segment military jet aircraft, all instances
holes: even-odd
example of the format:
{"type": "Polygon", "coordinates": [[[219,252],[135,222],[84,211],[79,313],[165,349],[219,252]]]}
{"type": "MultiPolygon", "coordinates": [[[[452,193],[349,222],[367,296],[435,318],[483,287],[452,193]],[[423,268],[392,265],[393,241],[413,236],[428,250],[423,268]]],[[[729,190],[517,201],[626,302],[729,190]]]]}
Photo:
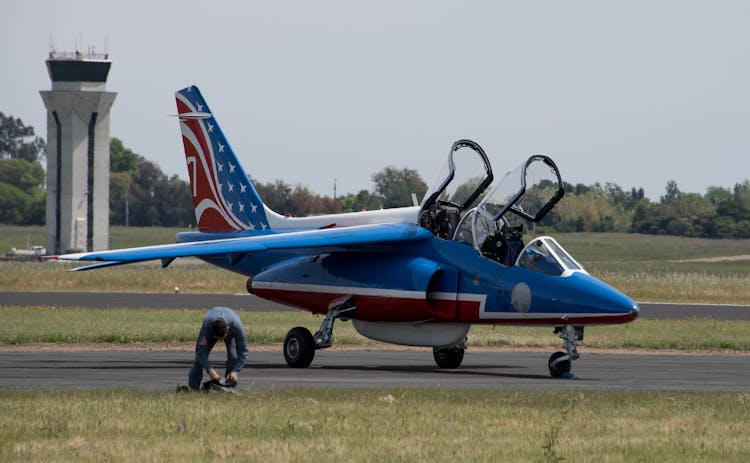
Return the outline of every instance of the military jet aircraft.
{"type": "Polygon", "coordinates": [[[300,326],[289,330],[282,349],[289,367],[309,367],[316,351],[332,345],[335,319],[350,320],[361,335],[379,341],[403,345],[433,347],[434,360],[440,368],[458,368],[463,360],[468,332],[473,324],[551,326],[563,341],[564,351],[554,352],[547,363],[552,377],[571,376],[571,361],[578,359],[577,342],[583,339],[584,326],[627,323],[636,319],[640,309],[632,299],[593,277],[551,236],[538,236],[523,244],[523,225],[539,222],[563,196],[562,179],[552,158],[534,154],[495,182],[488,156],[476,142],[461,139],[452,144],[440,175],[418,206],[296,218],[279,215],[264,204],[238,160],[198,88],[192,85],[175,93],[198,230],[178,233],[174,244],[62,255],[58,259],[92,262],[81,270],[159,259],[164,267],[179,257],[194,257],[248,277],[247,288],[251,294],[325,316],[316,334],[300,326]]]}

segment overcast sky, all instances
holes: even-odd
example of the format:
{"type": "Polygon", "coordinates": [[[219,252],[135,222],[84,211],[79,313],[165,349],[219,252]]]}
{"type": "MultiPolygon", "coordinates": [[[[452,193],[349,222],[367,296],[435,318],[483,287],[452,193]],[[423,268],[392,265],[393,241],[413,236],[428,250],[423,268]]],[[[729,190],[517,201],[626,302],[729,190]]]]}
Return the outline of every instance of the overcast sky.
{"type": "Polygon", "coordinates": [[[483,145],[499,175],[532,154],[547,154],[556,160],[564,179],[572,183],[615,182],[624,188],[643,187],[650,198],[659,199],[668,180],[675,179],[682,191],[703,193],[710,184],[729,187],[750,177],[750,1],[490,1],[486,2],[394,1],[159,1],[3,0],[0,11],[0,111],[20,118],[46,139],[46,111],[38,92],[51,88],[45,65],[51,41],[58,51],[73,51],[78,43],[108,51],[113,62],[106,90],[119,93],[111,111],[111,134],[133,150],[160,165],[165,172],[187,178],[173,93],[188,84],[198,85],[248,173],[261,181],[285,180],[331,196],[335,177],[339,194],[372,188],[370,176],[387,165],[414,168],[431,184],[454,139],[469,138],[483,145]]]}

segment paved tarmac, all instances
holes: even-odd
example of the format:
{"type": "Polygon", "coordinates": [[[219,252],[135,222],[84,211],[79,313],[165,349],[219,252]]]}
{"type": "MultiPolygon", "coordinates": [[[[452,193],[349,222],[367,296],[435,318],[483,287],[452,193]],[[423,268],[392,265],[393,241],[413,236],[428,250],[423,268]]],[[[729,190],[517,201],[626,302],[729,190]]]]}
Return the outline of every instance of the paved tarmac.
{"type": "MultiPolygon", "coordinates": [[[[578,379],[570,380],[550,378],[546,366],[549,352],[467,352],[462,366],[454,371],[435,368],[431,351],[387,351],[331,350],[317,352],[311,368],[293,369],[286,366],[279,348],[278,352],[252,351],[238,387],[240,391],[265,390],[285,390],[303,388],[346,389],[399,388],[521,390],[543,390],[660,391],[685,392],[750,391],[750,356],[710,355],[652,355],[583,353],[582,357],[573,364],[578,379]]],[[[5,352],[0,356],[0,390],[137,389],[151,391],[173,391],[178,384],[186,384],[188,371],[192,361],[192,353],[165,351],[111,352],[5,352]]],[[[212,359],[219,368],[224,349],[213,352],[212,359]]]]}
{"type": "MultiPolygon", "coordinates": [[[[250,294],[236,295],[208,294],[176,294],[166,293],[154,294],[120,293],[58,292],[0,292],[0,305],[35,305],[61,307],[112,308],[151,308],[174,309],[183,308],[206,309],[217,306],[225,306],[240,310],[253,311],[297,311],[295,309],[259,298],[250,294]]],[[[750,320],[750,306],[689,304],[669,304],[640,302],[641,318],[663,319],[709,318],[727,320],[750,320]]]]}
{"type": "MultiPolygon", "coordinates": [[[[240,390],[312,388],[342,389],[351,388],[431,388],[466,389],[652,391],[750,391],[750,355],[713,355],[613,354],[587,353],[584,347],[581,359],[573,363],[577,380],[550,379],[546,366],[550,352],[467,352],[462,367],[455,370],[442,370],[435,367],[430,351],[372,351],[331,349],[317,352],[312,366],[307,369],[293,369],[286,366],[281,352],[252,351],[241,381],[240,390]]],[[[185,382],[192,359],[191,352],[153,351],[111,351],[105,352],[3,352],[0,356],[0,389],[62,390],[96,388],[168,391],[185,382]]],[[[207,308],[223,304],[243,311],[296,310],[249,295],[213,295],[106,293],[37,293],[1,292],[0,305],[37,305],[61,307],[120,308],[207,308]]],[[[750,306],[663,304],[641,303],[641,317],[684,319],[695,317],[736,320],[750,320],[750,306]]],[[[219,348],[211,359],[220,364],[223,352],[219,348]]]]}

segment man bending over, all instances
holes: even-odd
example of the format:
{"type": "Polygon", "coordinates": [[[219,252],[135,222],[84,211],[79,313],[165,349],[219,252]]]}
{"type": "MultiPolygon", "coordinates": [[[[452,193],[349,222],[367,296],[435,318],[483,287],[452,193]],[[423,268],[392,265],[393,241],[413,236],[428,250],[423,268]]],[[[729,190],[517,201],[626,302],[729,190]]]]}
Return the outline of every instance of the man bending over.
{"type": "Polygon", "coordinates": [[[209,354],[218,341],[223,340],[226,346],[227,354],[225,377],[226,385],[235,386],[238,380],[238,375],[244,365],[248,355],[247,338],[239,316],[231,309],[226,307],[216,307],[209,310],[203,321],[198,337],[196,345],[194,362],[189,374],[189,388],[195,390],[200,388],[204,368],[212,381],[220,381],[222,376],[212,367],[209,358],[209,354]]]}

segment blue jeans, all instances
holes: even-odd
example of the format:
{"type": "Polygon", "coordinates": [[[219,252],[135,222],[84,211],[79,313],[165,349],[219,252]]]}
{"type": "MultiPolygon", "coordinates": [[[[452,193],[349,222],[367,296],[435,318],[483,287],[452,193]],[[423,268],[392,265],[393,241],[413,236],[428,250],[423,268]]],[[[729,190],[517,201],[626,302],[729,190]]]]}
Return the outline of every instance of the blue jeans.
{"type": "MultiPolygon", "coordinates": [[[[233,368],[236,363],[238,358],[235,340],[236,339],[233,338],[224,340],[227,353],[227,358],[225,367],[225,377],[233,371],[233,368]]],[[[203,369],[196,356],[192,367],[189,373],[188,384],[189,388],[197,390],[200,388],[203,377],[203,369]]],[[[209,345],[209,352],[213,349],[213,345],[209,345]]]]}

